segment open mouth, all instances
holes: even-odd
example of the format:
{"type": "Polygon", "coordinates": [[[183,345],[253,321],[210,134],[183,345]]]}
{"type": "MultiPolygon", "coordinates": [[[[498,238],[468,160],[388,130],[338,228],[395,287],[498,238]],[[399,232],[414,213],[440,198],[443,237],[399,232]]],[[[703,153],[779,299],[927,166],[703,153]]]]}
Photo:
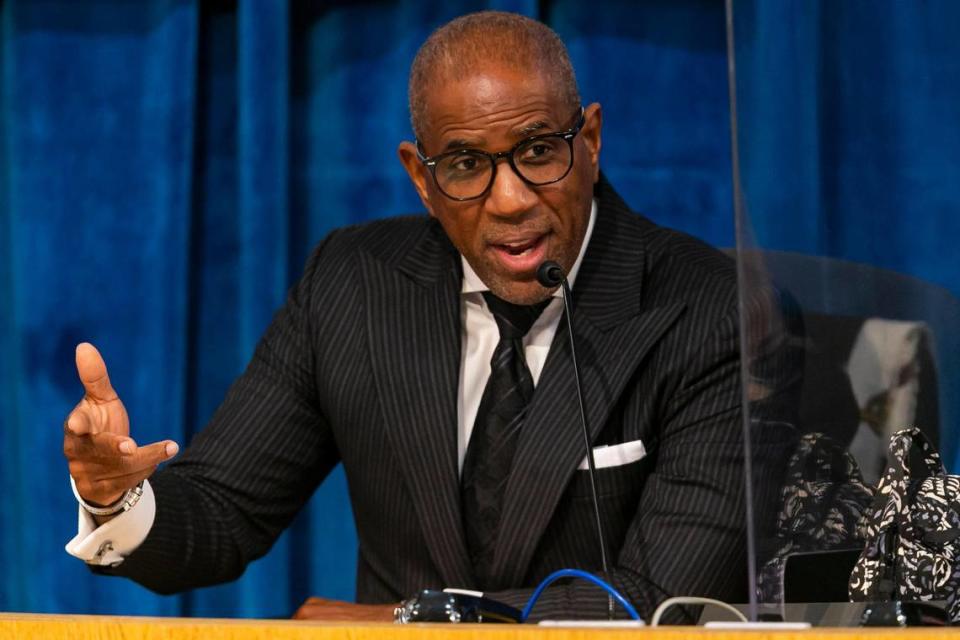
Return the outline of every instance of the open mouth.
{"type": "Polygon", "coordinates": [[[494,243],[490,245],[497,260],[506,270],[518,273],[528,273],[535,270],[546,258],[546,250],[547,246],[546,235],[539,235],[532,238],[524,238],[502,243],[494,243]]]}
{"type": "Polygon", "coordinates": [[[533,249],[539,244],[541,237],[537,237],[527,241],[523,241],[514,243],[510,243],[495,245],[497,248],[514,256],[521,255],[533,249]]]}

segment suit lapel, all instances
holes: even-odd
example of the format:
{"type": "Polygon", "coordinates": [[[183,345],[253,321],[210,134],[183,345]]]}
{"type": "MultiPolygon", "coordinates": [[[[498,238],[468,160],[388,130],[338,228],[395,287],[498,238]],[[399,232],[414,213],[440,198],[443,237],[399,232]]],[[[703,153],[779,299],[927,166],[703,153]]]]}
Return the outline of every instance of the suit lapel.
{"type": "MultiPolygon", "coordinates": [[[[682,304],[644,310],[640,306],[645,255],[641,233],[635,217],[604,180],[598,187],[601,206],[591,240],[575,284],[573,323],[591,443],[597,437],[638,364],[682,312],[682,304]]],[[[561,319],[523,428],[505,494],[493,574],[502,580],[495,589],[522,584],[533,553],[568,483],[585,454],[578,403],[565,319],[561,319]]]]}
{"type": "Polygon", "coordinates": [[[459,258],[438,224],[432,223],[423,238],[394,266],[367,254],[362,258],[368,312],[366,318],[378,396],[381,400],[390,440],[404,473],[413,509],[423,528],[423,534],[433,559],[446,585],[469,585],[473,579],[462,528],[457,457],[457,389],[461,349],[459,303],[461,279],[459,258]]]}

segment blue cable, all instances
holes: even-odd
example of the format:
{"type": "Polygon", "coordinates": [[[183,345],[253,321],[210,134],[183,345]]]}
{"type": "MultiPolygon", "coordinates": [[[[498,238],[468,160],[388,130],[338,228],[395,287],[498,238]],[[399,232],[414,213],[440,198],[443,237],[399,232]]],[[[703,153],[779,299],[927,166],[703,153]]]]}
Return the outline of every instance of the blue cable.
{"type": "Polygon", "coordinates": [[[572,577],[585,579],[601,587],[623,607],[633,620],[642,620],[634,607],[613,587],[603,580],[592,574],[585,571],[574,569],[561,569],[551,574],[538,585],[521,613],[521,621],[526,622],[534,606],[545,588],[553,582],[561,578],[572,577]]]}

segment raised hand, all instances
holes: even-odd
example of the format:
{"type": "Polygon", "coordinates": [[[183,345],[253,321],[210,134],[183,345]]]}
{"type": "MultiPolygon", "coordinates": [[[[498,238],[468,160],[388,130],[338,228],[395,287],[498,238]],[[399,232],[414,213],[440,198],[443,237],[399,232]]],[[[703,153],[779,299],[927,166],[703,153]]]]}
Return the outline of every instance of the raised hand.
{"type": "Polygon", "coordinates": [[[167,440],[139,447],[130,436],[128,416],[124,406],[110,382],[105,363],[96,348],[87,342],[76,347],[76,364],[79,377],[85,388],[85,395],[64,422],[64,452],[69,464],[69,471],[82,498],[88,502],[99,505],[109,505],[120,499],[126,491],[151,475],[158,465],[174,456],[179,448],[175,442],[167,440]]]}

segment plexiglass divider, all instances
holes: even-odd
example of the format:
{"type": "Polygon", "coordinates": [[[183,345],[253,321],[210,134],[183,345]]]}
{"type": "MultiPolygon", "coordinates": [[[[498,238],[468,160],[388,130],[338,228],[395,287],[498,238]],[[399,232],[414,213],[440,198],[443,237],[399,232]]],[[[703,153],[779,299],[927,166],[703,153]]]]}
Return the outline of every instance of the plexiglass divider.
{"type": "MultiPolygon", "coordinates": [[[[803,228],[812,214],[809,199],[772,198],[769,181],[777,179],[773,166],[795,167],[809,163],[794,156],[797,146],[772,144],[797,122],[756,117],[763,83],[772,79],[756,71],[764,69],[763,60],[778,59],[780,44],[758,32],[763,3],[727,1],[733,167],[741,323],[745,449],[750,562],[751,618],[768,610],[779,611],[784,603],[846,600],[847,578],[864,544],[862,526],[884,467],[890,435],[905,427],[919,427],[941,451],[949,471],[955,466],[960,410],[953,390],[960,388],[960,302],[950,290],[904,273],[848,257],[858,251],[840,248],[829,239],[863,220],[863,212],[823,200],[830,213],[820,221],[820,239],[808,250],[782,233],[782,228],[803,228]],[[736,103],[744,94],[753,98],[748,109],[736,103]]],[[[823,50],[791,48],[797,68],[819,69],[834,62],[822,59],[823,50]]],[[[884,242],[884,252],[894,256],[910,250],[880,231],[858,229],[864,242],[884,242]]],[[[831,26],[830,4],[819,5],[818,24],[831,26]]],[[[883,183],[844,184],[844,189],[878,190],[883,183]]],[[[817,117],[823,122],[835,117],[823,100],[817,117]]],[[[780,76],[776,81],[790,93],[803,91],[780,76]]],[[[858,145],[856,135],[834,144],[858,145]]],[[[956,260],[956,255],[942,255],[943,261],[956,260]]]]}

